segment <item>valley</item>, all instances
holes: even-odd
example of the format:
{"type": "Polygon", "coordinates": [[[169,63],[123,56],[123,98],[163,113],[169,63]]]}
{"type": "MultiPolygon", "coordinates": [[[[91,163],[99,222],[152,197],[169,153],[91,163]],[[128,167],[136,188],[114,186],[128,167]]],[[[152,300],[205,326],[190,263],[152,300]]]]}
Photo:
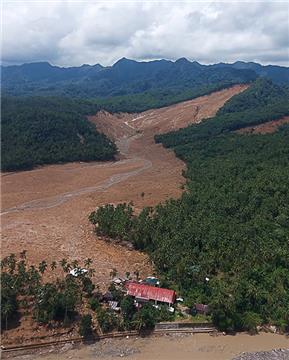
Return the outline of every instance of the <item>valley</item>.
{"type": "Polygon", "coordinates": [[[185,360],[241,360],[289,359],[289,74],[288,51],[288,5],[279,1],[257,2],[250,7],[244,2],[135,2],[51,1],[4,1],[3,10],[3,46],[1,54],[1,210],[1,339],[0,359],[84,359],[185,360]]]}
{"type": "Polygon", "coordinates": [[[114,268],[122,275],[127,271],[131,272],[138,270],[142,276],[151,274],[153,270],[146,254],[98,239],[97,239],[87,218],[90,212],[98,206],[108,203],[133,202],[137,212],[145,206],[153,206],[170,198],[179,198],[185,179],[181,176],[186,164],[176,158],[173,152],[165,149],[161,145],[154,142],[154,135],[178,129],[212,116],[228,99],[246,89],[248,85],[236,85],[230,88],[205,96],[164,108],[146,111],[138,114],[120,114],[112,115],[106,112],[101,112],[89,118],[101,132],[116,141],[120,152],[118,161],[103,163],[72,163],[61,165],[51,165],[25,172],[3,173],[1,177],[2,183],[2,256],[27,250],[27,259],[33,264],[45,259],[49,262],[64,258],[81,261],[90,256],[93,260],[93,265],[96,270],[95,280],[103,289],[110,280],[110,272],[114,268]]]}

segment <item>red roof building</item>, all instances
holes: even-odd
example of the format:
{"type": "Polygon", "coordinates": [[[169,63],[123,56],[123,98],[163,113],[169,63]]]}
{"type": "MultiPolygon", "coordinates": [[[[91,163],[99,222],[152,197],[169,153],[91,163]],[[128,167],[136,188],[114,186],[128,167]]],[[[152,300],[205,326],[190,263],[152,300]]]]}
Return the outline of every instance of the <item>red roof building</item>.
{"type": "Polygon", "coordinates": [[[172,304],[175,302],[176,296],[176,292],[173,290],[166,289],[137,283],[129,282],[125,285],[127,289],[127,294],[141,300],[145,300],[147,301],[152,300],[165,303],[172,304]]]}

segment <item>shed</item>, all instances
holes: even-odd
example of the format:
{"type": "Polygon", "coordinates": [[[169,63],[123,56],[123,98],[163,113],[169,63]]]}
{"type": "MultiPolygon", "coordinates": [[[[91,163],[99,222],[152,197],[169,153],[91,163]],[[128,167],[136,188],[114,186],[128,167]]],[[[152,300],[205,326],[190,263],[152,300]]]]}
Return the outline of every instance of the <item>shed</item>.
{"type": "Polygon", "coordinates": [[[79,277],[77,276],[83,275],[89,272],[87,271],[89,270],[82,268],[84,269],[80,268],[75,268],[70,271],[70,275],[74,276],[75,277],[79,277]]]}
{"type": "Polygon", "coordinates": [[[106,302],[113,301],[114,299],[112,293],[109,291],[105,293],[102,297],[102,299],[106,302]]]}
{"type": "Polygon", "coordinates": [[[120,311],[120,307],[118,306],[118,302],[116,301],[108,301],[108,304],[111,309],[115,311],[120,311]]]}
{"type": "Polygon", "coordinates": [[[160,283],[159,282],[157,278],[155,277],[149,276],[151,277],[147,277],[145,280],[144,279],[142,283],[145,284],[153,286],[159,286],[160,283]]]}
{"type": "Polygon", "coordinates": [[[209,312],[209,306],[205,304],[195,304],[195,309],[197,313],[203,314],[207,315],[209,312]]]}
{"type": "Polygon", "coordinates": [[[113,278],[112,282],[117,285],[119,285],[123,283],[124,281],[125,280],[118,277],[114,277],[116,278],[113,278]]]}

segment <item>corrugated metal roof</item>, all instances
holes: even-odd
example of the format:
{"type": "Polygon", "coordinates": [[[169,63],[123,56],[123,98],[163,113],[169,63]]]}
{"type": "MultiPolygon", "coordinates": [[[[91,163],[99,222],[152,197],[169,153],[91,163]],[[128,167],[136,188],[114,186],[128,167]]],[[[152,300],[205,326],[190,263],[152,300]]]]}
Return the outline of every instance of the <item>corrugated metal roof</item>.
{"type": "Polygon", "coordinates": [[[111,309],[118,311],[120,308],[119,306],[118,308],[118,302],[116,301],[109,301],[108,303],[111,309]]]}
{"type": "Polygon", "coordinates": [[[130,282],[126,283],[126,285],[128,291],[128,295],[143,299],[149,300],[153,300],[172,304],[173,303],[175,302],[176,295],[175,291],[167,289],[141,284],[130,282]]]}

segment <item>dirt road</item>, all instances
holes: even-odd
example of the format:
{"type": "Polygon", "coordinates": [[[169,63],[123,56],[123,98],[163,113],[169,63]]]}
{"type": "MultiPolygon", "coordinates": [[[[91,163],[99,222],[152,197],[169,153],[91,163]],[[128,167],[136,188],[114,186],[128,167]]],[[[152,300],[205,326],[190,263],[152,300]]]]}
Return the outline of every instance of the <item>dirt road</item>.
{"type": "Polygon", "coordinates": [[[104,163],[75,163],[47,166],[30,171],[2,174],[2,257],[10,253],[18,253],[25,249],[29,260],[34,263],[45,259],[49,262],[63,258],[81,261],[88,257],[93,258],[97,281],[101,287],[107,283],[110,271],[115,268],[122,274],[139,270],[143,276],[153,271],[146,255],[136,251],[130,251],[120,246],[97,239],[87,219],[90,212],[96,207],[107,203],[134,202],[137,211],[145,206],[152,206],[171,197],[179,197],[184,179],[181,174],[185,166],[183,162],[175,158],[173,152],[165,150],[160,144],[155,144],[153,137],[156,133],[160,133],[186,126],[191,123],[196,123],[207,117],[213,116],[218,109],[232,96],[245,89],[247,85],[240,85],[189,101],[165,108],[147,111],[140,114],[124,114],[112,115],[102,111],[90,119],[98,128],[116,141],[121,154],[119,161],[104,163]]]}
{"type": "MultiPolygon", "coordinates": [[[[207,334],[179,335],[155,336],[143,338],[113,339],[103,340],[92,345],[88,346],[83,346],[77,349],[68,344],[56,353],[51,353],[51,349],[43,349],[41,358],[39,353],[36,355],[30,355],[29,359],[34,360],[38,359],[47,360],[57,359],[60,360],[72,359],[79,360],[90,360],[94,359],[105,360],[110,360],[124,358],[131,360],[230,360],[245,352],[253,352],[284,348],[289,348],[289,340],[285,336],[274,334],[263,333],[253,336],[246,334],[238,334],[234,336],[211,336],[207,334]]],[[[14,358],[21,360],[27,359],[26,355],[14,358]]],[[[274,357],[274,359],[288,359],[285,353],[284,357],[274,357]]],[[[285,352],[280,352],[281,356],[285,352]]]]}

